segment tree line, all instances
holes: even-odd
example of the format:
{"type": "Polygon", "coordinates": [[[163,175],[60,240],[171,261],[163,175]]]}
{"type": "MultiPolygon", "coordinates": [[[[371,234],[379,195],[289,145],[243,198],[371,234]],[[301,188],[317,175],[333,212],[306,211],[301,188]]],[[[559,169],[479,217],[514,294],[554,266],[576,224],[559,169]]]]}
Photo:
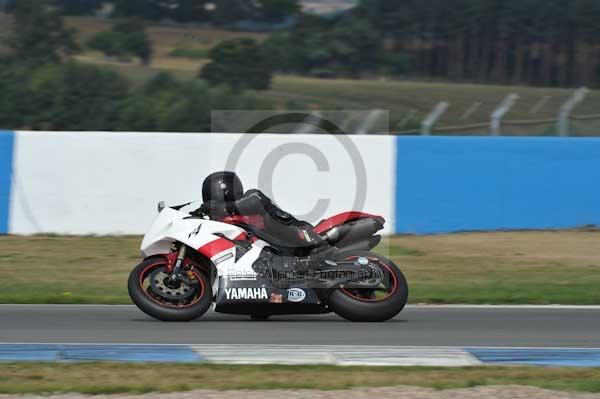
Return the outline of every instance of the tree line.
{"type": "Polygon", "coordinates": [[[273,52],[279,51],[276,65],[279,70],[320,75],[343,75],[388,74],[409,77],[435,78],[479,82],[565,86],[585,85],[599,86],[600,80],[600,1],[592,0],[362,0],[356,8],[334,18],[303,17],[295,27],[288,32],[274,35],[270,42],[273,52]]]}
{"type": "MultiPolygon", "coordinates": [[[[10,50],[0,57],[0,129],[88,131],[93,130],[144,131],[211,131],[210,111],[214,109],[260,109],[271,108],[269,104],[246,89],[256,86],[268,85],[268,80],[241,79],[238,83],[216,79],[220,76],[216,71],[239,73],[239,58],[228,56],[228,44],[221,50],[216,50],[208,78],[182,82],[165,73],[160,73],[139,87],[133,87],[128,80],[113,70],[103,67],[81,64],[73,61],[71,55],[81,50],[75,39],[76,32],[66,27],[58,10],[48,7],[44,0],[18,0],[14,9],[14,28],[6,41],[0,45],[10,50]]],[[[126,49],[143,58],[146,50],[145,33],[138,20],[118,22],[109,33],[119,34],[124,45],[130,44],[126,49]]],[[[256,53],[258,44],[241,41],[239,51],[256,53]]]]}
{"type": "MultiPolygon", "coordinates": [[[[52,0],[52,4],[61,9],[65,15],[92,15],[107,5],[113,5],[113,16],[118,18],[127,17],[137,17],[149,20],[164,20],[168,19],[178,22],[212,23],[218,25],[226,25],[245,20],[260,21],[271,23],[278,23],[299,13],[301,8],[298,0],[256,0],[252,1],[244,0],[52,0]]],[[[0,0],[4,5],[4,10],[12,11],[17,0],[0,0]]]]}
{"type": "MultiPolygon", "coordinates": [[[[326,77],[394,76],[404,78],[425,78],[486,83],[542,85],[569,87],[583,85],[600,87],[600,0],[360,0],[358,6],[338,15],[325,17],[301,14],[299,0],[51,0],[64,12],[74,14],[91,13],[108,2],[115,6],[115,16],[129,17],[134,16],[150,20],[166,18],[181,22],[198,22],[225,25],[242,20],[257,20],[275,24],[293,15],[296,22],[288,29],[271,35],[262,47],[275,71],[326,77]]],[[[95,45],[109,52],[126,51],[131,46],[123,41],[115,46],[119,32],[106,33],[95,45]]]]}

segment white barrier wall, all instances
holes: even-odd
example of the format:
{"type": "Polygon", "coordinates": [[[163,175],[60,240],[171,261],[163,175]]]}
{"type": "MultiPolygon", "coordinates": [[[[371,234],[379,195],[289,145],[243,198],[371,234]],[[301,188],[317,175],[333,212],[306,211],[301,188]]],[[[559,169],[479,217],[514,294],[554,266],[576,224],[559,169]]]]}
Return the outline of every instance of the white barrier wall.
{"type": "MultiPolygon", "coordinates": [[[[205,177],[214,171],[223,170],[234,146],[244,135],[238,134],[209,134],[64,132],[16,132],[13,159],[13,177],[10,197],[9,234],[55,233],[62,234],[139,234],[145,231],[155,216],[157,202],[163,200],[170,204],[179,204],[201,198],[201,186],[205,177]]],[[[355,136],[350,138],[359,153],[367,174],[367,186],[357,188],[354,163],[347,150],[334,135],[286,135],[260,134],[245,147],[237,164],[236,171],[242,179],[246,189],[255,188],[266,190],[271,178],[259,180],[260,171],[270,153],[270,159],[279,159],[272,175],[273,198],[283,208],[297,215],[307,214],[321,197],[330,201],[323,218],[349,210],[358,210],[382,215],[387,219],[386,233],[394,232],[395,153],[396,149],[394,138],[386,136],[355,136]],[[314,160],[305,154],[295,153],[297,148],[304,148],[307,144],[319,151],[328,165],[327,170],[319,171],[314,160]],[[353,209],[357,191],[366,190],[366,199],[362,209],[353,209]]]]}

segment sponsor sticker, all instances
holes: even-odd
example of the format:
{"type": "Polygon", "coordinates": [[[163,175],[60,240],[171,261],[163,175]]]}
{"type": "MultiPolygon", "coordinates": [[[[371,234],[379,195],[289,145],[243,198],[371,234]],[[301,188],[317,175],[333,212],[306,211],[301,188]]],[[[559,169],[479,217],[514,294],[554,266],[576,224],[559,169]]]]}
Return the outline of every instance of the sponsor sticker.
{"type": "Polygon", "coordinates": [[[269,302],[272,303],[283,303],[283,294],[279,294],[271,293],[270,299],[269,302]]]}
{"type": "Polygon", "coordinates": [[[267,290],[264,288],[225,288],[226,298],[229,300],[237,300],[241,299],[248,300],[264,300],[268,299],[267,290]]]}
{"type": "Polygon", "coordinates": [[[227,260],[232,258],[234,256],[233,253],[230,252],[218,258],[214,261],[215,264],[219,264],[227,260]]]}
{"type": "Polygon", "coordinates": [[[229,279],[227,280],[235,282],[240,281],[256,281],[258,277],[254,276],[231,276],[227,278],[229,279]]]}
{"type": "Polygon", "coordinates": [[[295,302],[301,302],[306,298],[306,294],[304,290],[297,288],[292,288],[287,291],[287,297],[288,301],[295,302]]]}

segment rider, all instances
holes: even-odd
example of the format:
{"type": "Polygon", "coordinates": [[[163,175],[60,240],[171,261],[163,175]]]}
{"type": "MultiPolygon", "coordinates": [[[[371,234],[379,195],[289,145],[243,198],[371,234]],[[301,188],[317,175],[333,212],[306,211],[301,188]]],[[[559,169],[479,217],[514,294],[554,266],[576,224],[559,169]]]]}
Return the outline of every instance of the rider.
{"type": "MultiPolygon", "coordinates": [[[[261,191],[254,189],[244,192],[242,183],[234,172],[222,171],[211,174],[204,180],[202,192],[204,202],[200,210],[214,220],[219,220],[229,216],[237,215],[246,216],[262,216],[264,220],[265,231],[283,241],[287,247],[304,249],[317,247],[322,244],[323,238],[313,231],[313,226],[306,222],[298,220],[277,206],[261,191]]],[[[310,267],[310,263],[317,261],[317,257],[296,258],[292,257],[288,259],[278,260],[278,265],[273,265],[277,269],[306,269],[310,267]]]]}

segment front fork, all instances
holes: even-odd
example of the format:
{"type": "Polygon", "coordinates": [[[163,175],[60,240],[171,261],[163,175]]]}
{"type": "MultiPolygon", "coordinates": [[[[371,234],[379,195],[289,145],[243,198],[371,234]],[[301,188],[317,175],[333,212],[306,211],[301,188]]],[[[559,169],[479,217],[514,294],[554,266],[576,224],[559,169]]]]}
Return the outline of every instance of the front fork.
{"type": "Polygon", "coordinates": [[[170,277],[171,282],[178,282],[181,278],[182,277],[181,272],[182,267],[184,258],[185,258],[187,246],[183,244],[182,243],[179,249],[177,257],[175,261],[175,264],[172,270],[170,277]]]}

